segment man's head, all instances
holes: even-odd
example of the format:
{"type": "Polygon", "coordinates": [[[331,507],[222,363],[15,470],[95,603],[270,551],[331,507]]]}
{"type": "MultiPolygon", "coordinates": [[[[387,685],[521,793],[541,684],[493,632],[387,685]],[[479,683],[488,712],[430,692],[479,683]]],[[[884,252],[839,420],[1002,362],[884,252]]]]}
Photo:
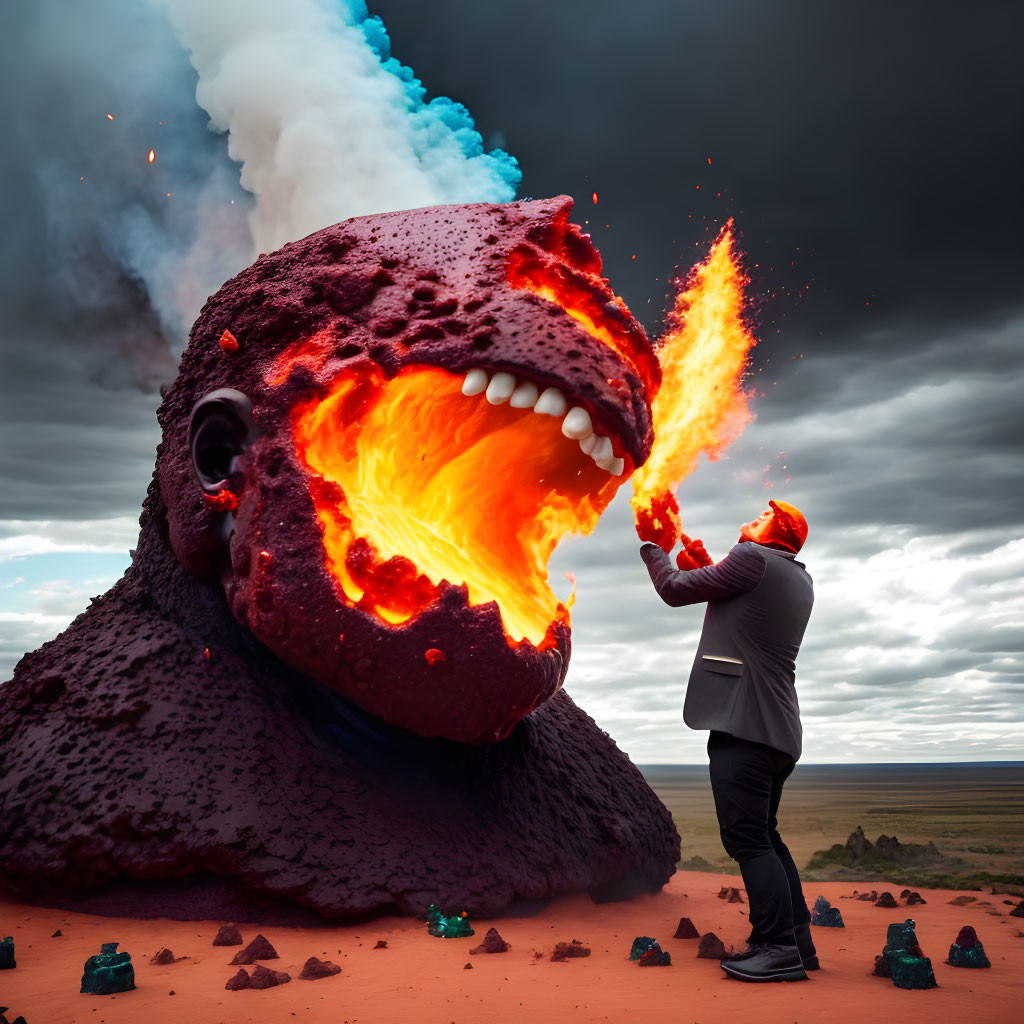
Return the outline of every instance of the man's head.
{"type": "Polygon", "coordinates": [[[786,502],[769,501],[769,507],[755,519],[741,527],[740,541],[749,541],[795,553],[799,551],[807,537],[808,529],[806,520],[801,512],[794,506],[786,502]]]}

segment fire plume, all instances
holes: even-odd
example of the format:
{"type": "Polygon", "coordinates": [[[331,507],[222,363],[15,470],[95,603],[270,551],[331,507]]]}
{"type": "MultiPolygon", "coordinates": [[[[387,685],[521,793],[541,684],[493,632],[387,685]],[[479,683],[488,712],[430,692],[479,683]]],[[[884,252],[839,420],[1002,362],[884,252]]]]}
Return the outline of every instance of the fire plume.
{"type": "Polygon", "coordinates": [[[750,350],[756,342],[742,321],[744,290],[747,280],[737,261],[731,219],[720,232],[706,260],[693,268],[676,299],[672,326],[657,344],[663,383],[652,404],[654,441],[650,458],[633,475],[634,494],[631,502],[638,527],[646,523],[658,534],[657,542],[668,551],[680,537],[681,525],[674,493],[679,483],[692,472],[702,451],[714,458],[739,435],[752,416],[740,384],[750,350]]]}
{"type": "Polygon", "coordinates": [[[411,364],[389,380],[381,369],[369,366],[338,377],[327,395],[299,405],[292,416],[296,449],[310,476],[310,491],[322,529],[326,564],[345,602],[394,626],[407,621],[442,598],[441,584],[465,585],[471,606],[497,601],[509,645],[528,642],[541,649],[555,644],[554,626],[568,621],[568,608],[557,600],[547,581],[547,563],[558,541],[567,533],[590,533],[620,484],[563,436],[555,418],[463,397],[460,377],[434,367],[411,364]]]}

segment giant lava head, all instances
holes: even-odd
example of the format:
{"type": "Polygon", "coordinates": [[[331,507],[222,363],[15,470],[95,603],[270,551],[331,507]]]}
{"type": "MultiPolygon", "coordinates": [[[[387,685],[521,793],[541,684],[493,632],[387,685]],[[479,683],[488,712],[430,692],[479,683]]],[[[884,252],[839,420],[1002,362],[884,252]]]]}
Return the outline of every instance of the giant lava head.
{"type": "Polygon", "coordinates": [[[660,380],[657,358],[643,330],[600,275],[601,259],[585,234],[568,220],[571,198],[540,201],[447,206],[353,218],[263,256],[212,296],[194,326],[180,373],[158,413],[165,437],[158,457],[158,478],[175,556],[195,576],[219,578],[235,618],[284,660],[392,725],[423,735],[479,744],[498,740],[563,684],[570,648],[568,613],[546,582],[548,557],[563,534],[590,531],[618,488],[650,453],[651,400],[660,380]],[[223,387],[247,395],[257,429],[221,487],[196,477],[188,421],[197,402],[223,387]],[[562,432],[562,417],[533,410],[528,399],[552,387],[587,412],[615,476],[562,432]],[[521,399],[493,405],[485,394],[463,395],[463,380],[473,369],[514,375],[521,399]]]}

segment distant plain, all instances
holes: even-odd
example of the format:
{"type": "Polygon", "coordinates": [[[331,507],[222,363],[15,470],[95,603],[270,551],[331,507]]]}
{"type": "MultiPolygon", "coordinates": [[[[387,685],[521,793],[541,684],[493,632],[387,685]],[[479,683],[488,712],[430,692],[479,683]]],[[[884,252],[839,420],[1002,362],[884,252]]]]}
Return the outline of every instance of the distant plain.
{"type": "MultiPolygon", "coordinates": [[[[832,865],[806,871],[813,853],[844,843],[859,824],[873,844],[880,834],[895,835],[901,843],[934,844],[943,856],[942,872],[965,879],[976,872],[1024,876],[1024,762],[990,762],[982,763],[830,765],[799,764],[784,787],[778,827],[805,879],[850,879],[880,877],[874,873],[832,865]]],[[[706,765],[638,765],[645,778],[672,814],[682,839],[682,868],[701,868],[691,860],[702,857],[712,871],[738,873],[738,869],[722,849],[706,765]]],[[[909,884],[929,884],[923,874],[910,871],[903,879],[909,884]]],[[[1002,890],[1024,893],[1024,884],[1001,885],[1002,890]]]]}

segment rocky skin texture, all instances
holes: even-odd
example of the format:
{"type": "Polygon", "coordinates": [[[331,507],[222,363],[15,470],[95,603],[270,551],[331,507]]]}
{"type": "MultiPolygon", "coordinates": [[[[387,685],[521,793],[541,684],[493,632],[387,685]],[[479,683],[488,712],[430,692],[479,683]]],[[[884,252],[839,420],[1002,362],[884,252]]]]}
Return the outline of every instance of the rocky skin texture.
{"type": "Polygon", "coordinates": [[[560,689],[569,654],[567,627],[548,650],[507,645],[492,606],[467,607],[463,588],[447,587],[435,607],[395,629],[344,603],[325,568],[319,524],[290,433],[294,403],[324,393],[330,374],[372,364],[390,373],[413,361],[460,371],[474,365],[529,370],[533,379],[559,383],[614,429],[626,456],[639,464],[650,450],[650,408],[634,368],[551,303],[508,284],[505,267],[516,251],[597,272],[601,260],[566,221],[571,202],[564,199],[499,206],[482,204],[361,218],[334,226],[261,258],[208,301],[158,416],[164,431],[132,566],[112,589],[97,599],[56,639],[24,657],[0,693],[0,884],[15,898],[106,913],[267,922],[305,908],[327,918],[424,913],[430,903],[480,914],[581,889],[602,900],[655,891],[671,877],[681,846],[670,815],[611,739],[560,689]],[[222,386],[249,394],[261,435],[242,463],[234,537],[223,551],[224,514],[209,506],[192,471],[186,426],[195,400],[222,386]],[[321,331],[318,355],[271,388],[266,375],[284,349],[321,331]],[[446,662],[431,667],[422,652],[445,649],[446,662]],[[237,351],[218,344],[226,328],[238,339],[237,351]],[[258,570],[260,550],[270,550],[273,564],[258,570]]]}

